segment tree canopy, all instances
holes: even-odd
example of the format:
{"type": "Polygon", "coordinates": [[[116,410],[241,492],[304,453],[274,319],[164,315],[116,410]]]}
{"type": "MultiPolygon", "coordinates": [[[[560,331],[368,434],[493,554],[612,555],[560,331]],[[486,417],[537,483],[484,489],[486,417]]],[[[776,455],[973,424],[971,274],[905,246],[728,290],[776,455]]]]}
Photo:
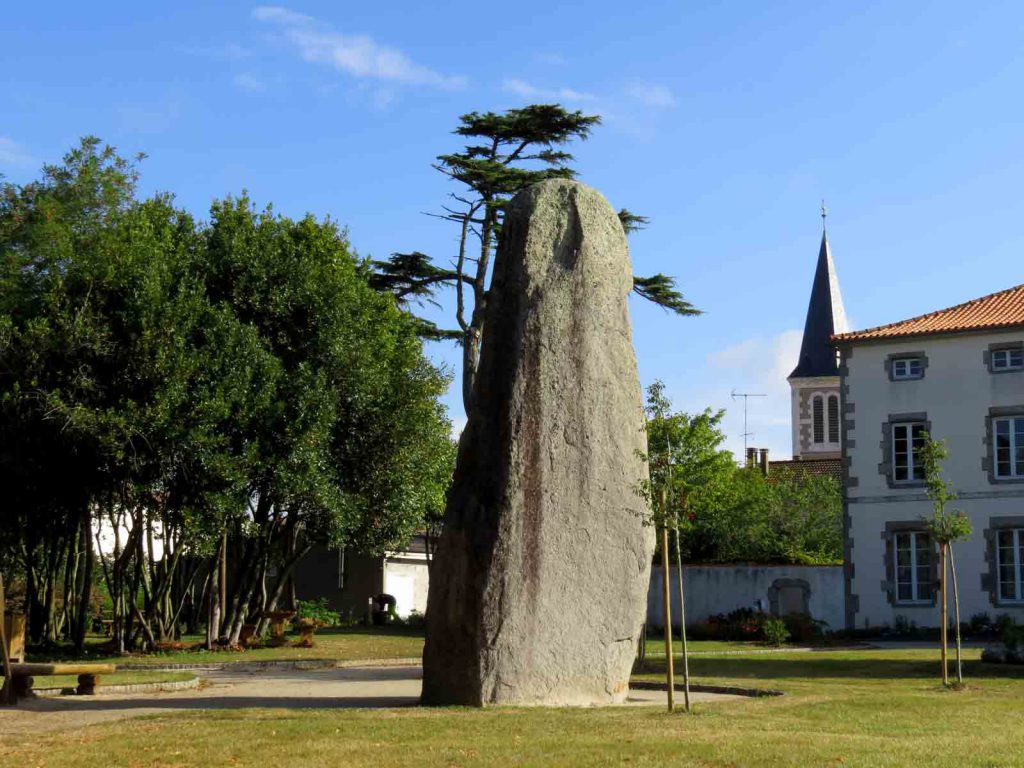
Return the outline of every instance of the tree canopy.
{"type": "Polygon", "coordinates": [[[726,412],[708,410],[695,414],[674,411],[660,381],[648,387],[647,422],[652,499],[657,514],[667,519],[670,528],[678,528],[680,548],[685,562],[744,562],[816,564],[838,562],[842,559],[841,492],[834,478],[777,471],[766,477],[758,468],[737,466],[730,452],[724,449],[725,436],[720,426],[726,412]],[[664,512],[657,507],[662,488],[667,503],[664,512]]]}
{"type": "Polygon", "coordinates": [[[25,573],[34,635],[54,634],[69,621],[83,633],[84,613],[67,594],[88,591],[87,565],[97,547],[122,647],[171,633],[186,602],[196,608],[215,579],[211,557],[230,553],[230,604],[222,607],[219,632],[235,642],[244,620],[277,602],[294,562],[316,541],[377,552],[402,546],[437,506],[448,484],[450,425],[438,398],[449,382],[423,355],[415,321],[369,285],[370,270],[335,223],[310,216],[294,220],[255,208],[245,195],[213,202],[209,223],[197,222],[166,196],[136,198],[137,164],[89,137],[34,183],[0,187],[0,439],[0,565],[25,573]]]}

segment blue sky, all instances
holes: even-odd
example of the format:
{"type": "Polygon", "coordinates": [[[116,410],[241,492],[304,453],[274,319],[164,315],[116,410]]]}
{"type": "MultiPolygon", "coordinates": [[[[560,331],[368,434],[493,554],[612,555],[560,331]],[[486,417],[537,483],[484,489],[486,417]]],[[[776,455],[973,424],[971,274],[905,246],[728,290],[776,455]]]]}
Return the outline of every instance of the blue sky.
{"type": "MultiPolygon", "coordinates": [[[[651,217],[651,227],[630,240],[637,273],[672,273],[705,316],[680,320],[636,299],[631,306],[642,381],[663,380],[679,408],[726,407],[730,448],[742,446],[742,409],[728,397],[733,389],[769,395],[751,404],[752,443],[790,454],[787,375],[795,361],[820,234],[819,200],[828,201],[830,238],[848,314],[856,328],[897,320],[1021,283],[1024,240],[1024,4],[1017,2],[613,2],[492,4],[439,2],[253,4],[181,2],[172,3],[15,3],[6,8],[0,36],[0,171],[13,181],[26,181],[85,134],[93,133],[127,152],[144,151],[143,191],[172,190],[180,203],[202,216],[213,198],[247,189],[255,200],[290,215],[329,215],[347,226],[358,251],[377,257],[414,248],[443,257],[452,250],[453,230],[421,212],[435,210],[452,188],[429,166],[434,156],[459,147],[450,132],[461,113],[551,101],[605,116],[591,140],[574,148],[582,179],[600,189],[614,204],[651,217]]],[[[448,346],[430,345],[435,360],[455,366],[459,355],[448,346]]],[[[462,416],[456,387],[447,398],[457,421],[462,416]]]]}

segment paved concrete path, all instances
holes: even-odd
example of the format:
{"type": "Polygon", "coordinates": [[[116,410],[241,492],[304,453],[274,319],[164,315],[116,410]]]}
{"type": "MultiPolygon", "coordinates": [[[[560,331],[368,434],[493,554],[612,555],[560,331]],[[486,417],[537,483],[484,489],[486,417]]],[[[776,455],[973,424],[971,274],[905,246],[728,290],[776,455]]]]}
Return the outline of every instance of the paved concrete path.
{"type": "MultiPolygon", "coordinates": [[[[235,670],[227,669],[198,673],[204,681],[199,688],[181,692],[99,695],[87,697],[72,696],[24,700],[15,709],[0,709],[0,735],[78,727],[136,716],[208,709],[275,708],[390,708],[416,706],[420,695],[422,671],[419,665],[337,669],[235,670]]],[[[655,691],[631,691],[627,705],[665,705],[666,693],[655,691]]],[[[744,697],[726,694],[692,693],[691,700],[699,702],[721,701],[744,697]]]]}

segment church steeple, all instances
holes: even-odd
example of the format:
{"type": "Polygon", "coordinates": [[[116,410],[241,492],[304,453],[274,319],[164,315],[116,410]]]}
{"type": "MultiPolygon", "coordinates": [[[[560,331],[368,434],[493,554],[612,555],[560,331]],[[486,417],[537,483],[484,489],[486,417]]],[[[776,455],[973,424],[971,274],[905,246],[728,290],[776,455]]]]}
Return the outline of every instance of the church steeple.
{"type": "Polygon", "coordinates": [[[838,365],[835,352],[830,343],[831,336],[848,330],[841,294],[825,226],[827,210],[822,203],[823,232],[805,324],[799,360],[789,379],[834,376],[838,376],[838,365]]]}

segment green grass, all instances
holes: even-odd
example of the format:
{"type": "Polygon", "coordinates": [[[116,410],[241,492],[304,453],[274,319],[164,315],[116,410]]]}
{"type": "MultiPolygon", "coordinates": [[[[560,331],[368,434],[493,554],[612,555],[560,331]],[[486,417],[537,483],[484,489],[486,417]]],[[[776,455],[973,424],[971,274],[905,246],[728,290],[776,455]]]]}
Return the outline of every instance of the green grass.
{"type": "MultiPolygon", "coordinates": [[[[355,628],[324,629],[316,632],[314,648],[299,648],[292,645],[298,636],[289,636],[289,645],[277,648],[266,647],[235,651],[179,650],[148,654],[132,654],[125,656],[113,656],[105,649],[102,638],[90,638],[84,654],[74,654],[70,648],[58,648],[43,652],[29,652],[31,661],[61,661],[84,660],[122,664],[164,665],[169,664],[198,664],[282,660],[329,660],[346,661],[364,659],[385,659],[418,657],[422,655],[423,640],[422,631],[403,628],[355,628]]],[[[202,637],[184,637],[184,642],[194,645],[201,644],[202,637]]]]}
{"type": "MultiPolygon", "coordinates": [[[[770,650],[771,647],[759,642],[747,641],[732,641],[710,640],[699,641],[689,640],[688,645],[688,650],[693,653],[702,654],[728,652],[728,653],[770,650]]],[[[646,649],[647,656],[653,658],[664,657],[665,653],[664,637],[648,637],[646,649]]],[[[673,653],[679,656],[682,651],[682,642],[677,638],[673,638],[673,653]]]]}
{"type": "MultiPolygon", "coordinates": [[[[968,689],[956,692],[942,689],[937,680],[938,665],[935,651],[840,651],[696,657],[690,663],[697,681],[783,690],[787,696],[698,705],[695,715],[666,714],[658,708],[546,709],[271,710],[190,712],[100,725],[76,731],[18,735],[0,747],[0,764],[71,768],[99,765],[166,766],[273,765],[391,767],[549,765],[852,766],[1024,766],[1024,668],[980,664],[977,650],[967,652],[968,689]]],[[[640,676],[658,680],[657,668],[640,676]]]]}
{"type": "MultiPolygon", "coordinates": [[[[175,682],[189,680],[195,677],[194,673],[183,671],[129,671],[99,676],[99,687],[129,684],[175,682]]],[[[38,689],[49,688],[72,688],[77,686],[77,675],[56,675],[54,676],[38,676],[34,678],[34,688],[38,689]]]]}

